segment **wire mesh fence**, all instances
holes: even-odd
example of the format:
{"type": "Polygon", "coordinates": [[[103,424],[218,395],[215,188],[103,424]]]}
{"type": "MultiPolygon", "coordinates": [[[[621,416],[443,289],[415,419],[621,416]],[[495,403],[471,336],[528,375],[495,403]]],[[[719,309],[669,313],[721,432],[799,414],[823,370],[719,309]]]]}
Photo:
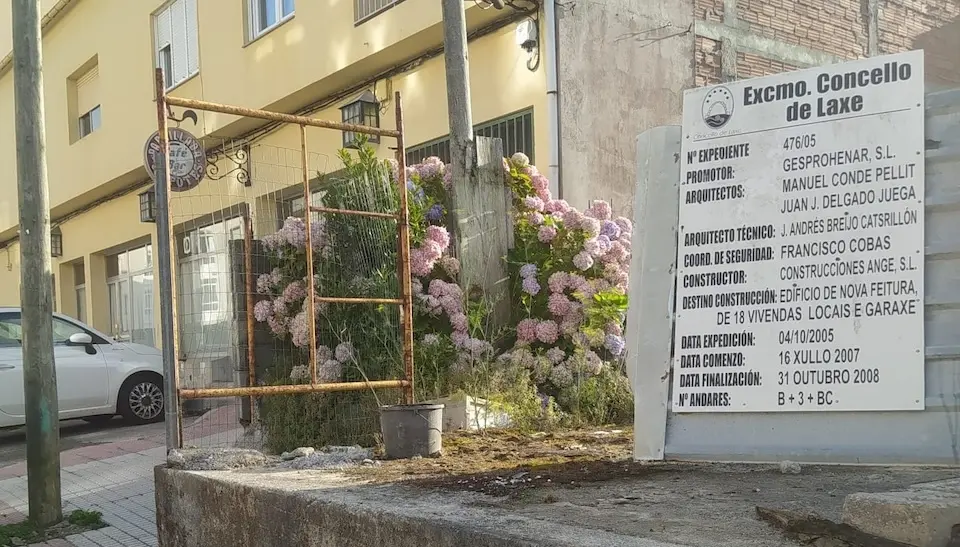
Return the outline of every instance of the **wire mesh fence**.
{"type": "Polygon", "coordinates": [[[375,446],[379,441],[379,406],[407,401],[412,395],[412,333],[406,333],[412,312],[405,199],[402,170],[394,170],[364,148],[333,158],[307,148],[307,128],[303,123],[283,127],[278,131],[300,128],[300,148],[228,140],[204,142],[208,160],[204,182],[194,189],[169,193],[169,218],[173,241],[170,257],[174,278],[179,411],[182,445],[196,447],[246,447],[278,452],[302,446],[353,445],[375,446]]]}

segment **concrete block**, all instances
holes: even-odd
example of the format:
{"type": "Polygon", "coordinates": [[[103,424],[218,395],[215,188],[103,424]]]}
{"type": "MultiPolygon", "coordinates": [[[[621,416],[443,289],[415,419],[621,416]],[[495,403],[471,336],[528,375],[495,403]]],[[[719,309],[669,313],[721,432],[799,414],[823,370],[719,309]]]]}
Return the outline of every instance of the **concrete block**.
{"type": "Polygon", "coordinates": [[[440,494],[398,485],[377,486],[360,484],[334,473],[294,471],[186,471],[158,466],[155,471],[159,547],[273,547],[279,545],[313,547],[685,547],[678,544],[617,534],[598,529],[580,527],[518,515],[514,511],[479,506],[454,494],[440,494]]]}
{"type": "Polygon", "coordinates": [[[462,430],[481,430],[489,428],[502,428],[510,426],[510,418],[506,413],[485,399],[471,397],[464,395],[458,395],[429,401],[427,403],[441,404],[445,405],[443,412],[443,431],[448,432],[462,430]]]}
{"type": "Polygon", "coordinates": [[[953,525],[960,524],[960,495],[945,492],[932,489],[927,490],[916,488],[904,491],[877,493],[857,493],[848,495],[845,499],[843,510],[843,521],[848,524],[870,534],[920,547],[942,547],[948,543],[953,525]]]}

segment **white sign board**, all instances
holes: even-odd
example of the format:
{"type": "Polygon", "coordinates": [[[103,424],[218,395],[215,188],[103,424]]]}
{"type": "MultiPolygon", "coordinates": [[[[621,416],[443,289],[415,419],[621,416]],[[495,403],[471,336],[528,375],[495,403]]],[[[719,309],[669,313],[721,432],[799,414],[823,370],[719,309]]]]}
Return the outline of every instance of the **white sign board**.
{"type": "Polygon", "coordinates": [[[672,403],[674,412],[722,412],[923,410],[924,404],[923,252],[924,248],[924,90],[923,51],[914,51],[687,91],[684,97],[672,403]]]}

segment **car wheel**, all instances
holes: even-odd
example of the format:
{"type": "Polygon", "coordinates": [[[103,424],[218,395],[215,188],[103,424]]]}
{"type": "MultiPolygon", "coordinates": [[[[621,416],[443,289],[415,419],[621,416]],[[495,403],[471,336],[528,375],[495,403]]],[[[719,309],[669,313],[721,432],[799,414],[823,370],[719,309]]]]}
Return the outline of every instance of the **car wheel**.
{"type": "Polygon", "coordinates": [[[128,379],[123,385],[120,391],[118,405],[121,414],[126,421],[135,424],[142,424],[158,422],[164,420],[164,396],[161,378],[153,375],[137,375],[128,379]]]}

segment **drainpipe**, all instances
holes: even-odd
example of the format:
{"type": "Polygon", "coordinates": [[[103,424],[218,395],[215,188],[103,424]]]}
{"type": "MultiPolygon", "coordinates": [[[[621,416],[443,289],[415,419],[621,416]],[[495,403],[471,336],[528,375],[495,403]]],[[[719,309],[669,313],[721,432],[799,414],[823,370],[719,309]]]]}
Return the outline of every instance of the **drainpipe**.
{"type": "Polygon", "coordinates": [[[559,102],[557,68],[558,64],[557,31],[558,27],[555,6],[555,0],[544,0],[544,37],[546,53],[546,64],[545,68],[546,76],[548,128],[548,137],[550,161],[548,168],[548,177],[555,186],[553,190],[558,199],[563,197],[563,189],[560,166],[560,135],[559,102]]]}

